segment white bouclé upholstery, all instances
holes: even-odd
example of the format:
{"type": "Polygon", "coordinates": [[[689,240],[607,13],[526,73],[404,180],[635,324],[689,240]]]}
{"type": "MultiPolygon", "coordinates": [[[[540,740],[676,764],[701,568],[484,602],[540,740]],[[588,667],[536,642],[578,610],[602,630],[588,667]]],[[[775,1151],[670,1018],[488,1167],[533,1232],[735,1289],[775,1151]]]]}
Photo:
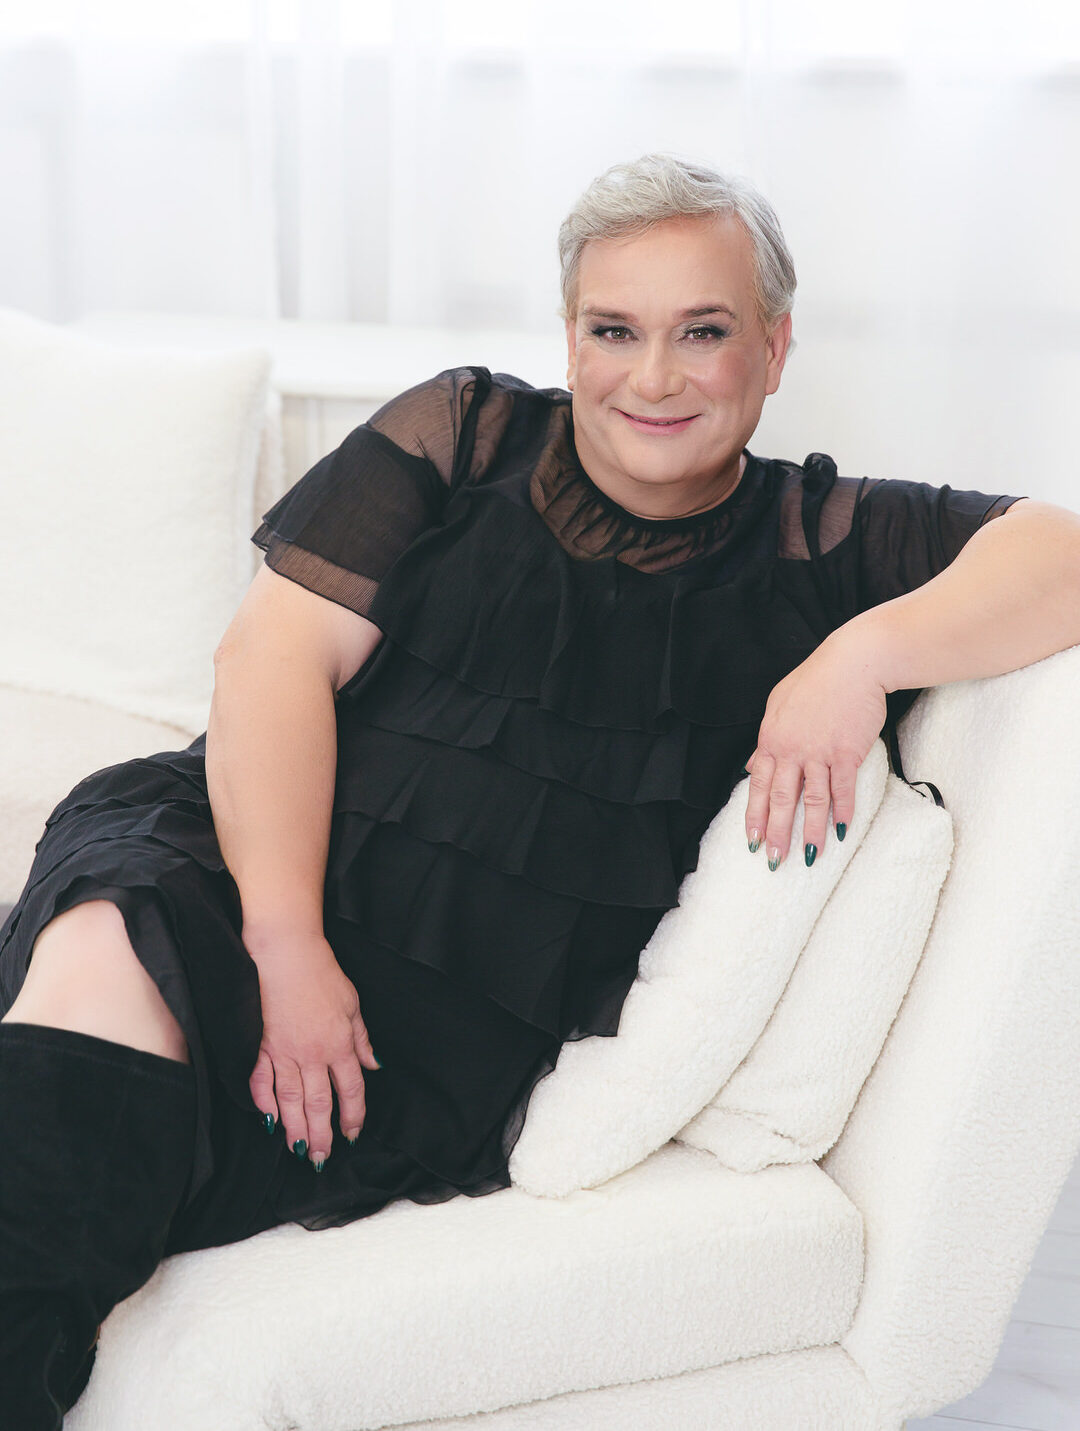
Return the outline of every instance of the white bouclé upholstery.
{"type": "Polygon", "coordinates": [[[815,1165],[771,1169],[751,1179],[718,1167],[711,1155],[670,1144],[631,1173],[563,1200],[537,1199],[515,1188],[423,1207],[400,1201],[349,1226],[315,1234],[295,1226],[271,1230],[243,1244],[174,1257],[108,1319],[92,1384],[65,1426],[76,1431],[263,1431],[266,1426],[352,1431],[533,1401],[565,1392],[681,1373],[688,1368],[836,1341],[850,1323],[862,1277],[862,1227],[856,1210],[815,1165]]]}
{"type": "MultiPolygon", "coordinates": [[[[883,798],[855,856],[830,895],[766,1027],[746,1057],[708,1105],[676,1135],[676,1140],[710,1151],[730,1168],[750,1173],[769,1164],[817,1160],[835,1144],[882,1046],[921,957],[951,860],[953,839],[950,813],[890,771],[883,798]]],[[[758,949],[768,942],[763,929],[758,949]]]]}
{"type": "Polygon", "coordinates": [[[841,1138],[820,1163],[861,1209],[866,1220],[867,1275],[855,1320],[842,1344],[867,1372],[887,1406],[911,1415],[927,1415],[974,1390],[989,1374],[1014,1303],[1080,1144],[1080,878],[1071,815],[1080,802],[1080,752],[1075,725],[1080,696],[1080,645],[1003,676],[939,686],[921,696],[901,727],[901,745],[908,778],[933,780],[952,815],[955,837],[953,860],[919,968],[841,1138]]]}

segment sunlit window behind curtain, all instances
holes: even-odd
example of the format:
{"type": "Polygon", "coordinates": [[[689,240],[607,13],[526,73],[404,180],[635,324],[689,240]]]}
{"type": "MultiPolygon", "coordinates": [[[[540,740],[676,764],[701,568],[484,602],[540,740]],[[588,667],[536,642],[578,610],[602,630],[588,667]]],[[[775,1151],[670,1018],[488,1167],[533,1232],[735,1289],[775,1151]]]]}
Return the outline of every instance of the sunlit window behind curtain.
{"type": "Polygon", "coordinates": [[[776,206],[795,257],[800,287],[794,316],[799,345],[785,376],[783,429],[861,469],[1007,491],[1036,491],[1029,465],[1056,466],[1057,500],[1067,501],[1080,349],[1080,141],[1080,6],[976,0],[866,4],[864,0],[687,0],[682,5],[474,0],[219,0],[175,6],[42,1],[0,13],[0,185],[9,202],[0,235],[0,301],[61,322],[95,309],[120,309],[558,331],[557,225],[586,182],[610,164],[659,149],[752,177],[776,206]],[[850,453],[827,446],[841,430],[850,453]]]}

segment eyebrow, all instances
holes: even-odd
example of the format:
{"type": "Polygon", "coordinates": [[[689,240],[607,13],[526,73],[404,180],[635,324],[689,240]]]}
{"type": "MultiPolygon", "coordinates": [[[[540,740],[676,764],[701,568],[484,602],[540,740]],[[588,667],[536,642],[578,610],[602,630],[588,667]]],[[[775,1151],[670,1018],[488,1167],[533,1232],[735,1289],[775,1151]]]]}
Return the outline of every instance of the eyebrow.
{"type": "MultiPolygon", "coordinates": [[[[708,316],[714,314],[725,314],[734,320],[738,316],[726,305],[718,304],[694,307],[682,310],[677,316],[680,320],[708,316]]],[[[604,310],[591,306],[587,306],[582,309],[583,315],[633,323],[637,321],[632,315],[610,310],[604,310]]]]}

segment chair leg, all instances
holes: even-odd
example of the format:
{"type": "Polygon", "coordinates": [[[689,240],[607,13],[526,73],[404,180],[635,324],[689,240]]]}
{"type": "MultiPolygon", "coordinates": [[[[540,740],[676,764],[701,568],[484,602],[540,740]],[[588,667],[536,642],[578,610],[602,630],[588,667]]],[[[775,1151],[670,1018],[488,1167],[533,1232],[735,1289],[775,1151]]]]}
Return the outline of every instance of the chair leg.
{"type": "Polygon", "coordinates": [[[162,1257],[171,1222],[183,1198],[190,1173],[195,1122],[194,1075],[190,1065],[89,1035],[42,1025],[0,1022],[0,1395],[9,1424],[23,1431],[56,1431],[90,1378],[99,1327],[113,1307],[148,1281],[162,1257]]]}

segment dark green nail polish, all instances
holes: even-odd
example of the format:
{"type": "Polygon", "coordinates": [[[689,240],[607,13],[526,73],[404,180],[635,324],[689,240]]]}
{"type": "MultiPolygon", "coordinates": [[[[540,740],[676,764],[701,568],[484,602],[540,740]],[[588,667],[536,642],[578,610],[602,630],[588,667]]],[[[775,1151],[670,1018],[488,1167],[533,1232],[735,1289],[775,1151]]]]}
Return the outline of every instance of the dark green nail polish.
{"type": "Polygon", "coordinates": [[[291,1151],[299,1158],[305,1157],[307,1152],[307,1147],[306,1140],[302,1139],[298,1139],[294,1144],[291,1151]]]}
{"type": "Polygon", "coordinates": [[[749,775],[750,772],[745,765],[741,770],[741,775],[749,775]]]}
{"type": "Polygon", "coordinates": [[[761,843],[760,837],[759,837],[748,842],[748,848],[750,853],[756,853],[761,843]]]}
{"type": "Polygon", "coordinates": [[[267,1133],[272,1134],[276,1131],[276,1122],[272,1114],[268,1113],[264,1115],[264,1125],[267,1133]]]}
{"type": "Polygon", "coordinates": [[[846,834],[847,826],[845,822],[840,822],[835,826],[837,839],[840,841],[844,840],[846,834]]]}
{"type": "Polygon", "coordinates": [[[774,859],[769,859],[768,864],[769,871],[775,871],[778,869],[780,862],[780,857],[778,856],[774,859]]]}
{"type": "Polygon", "coordinates": [[[381,1068],[382,1064],[380,1060],[378,1060],[377,1056],[372,1049],[372,1054],[376,1064],[376,1068],[381,1068]]]}
{"type": "Polygon", "coordinates": [[[816,857],[817,849],[816,844],[808,843],[805,847],[804,853],[805,863],[807,867],[812,866],[816,857]]]}
{"type": "Polygon", "coordinates": [[[321,1172],[325,1164],[325,1160],[319,1160],[314,1163],[314,1167],[316,1172],[321,1172]]]}

